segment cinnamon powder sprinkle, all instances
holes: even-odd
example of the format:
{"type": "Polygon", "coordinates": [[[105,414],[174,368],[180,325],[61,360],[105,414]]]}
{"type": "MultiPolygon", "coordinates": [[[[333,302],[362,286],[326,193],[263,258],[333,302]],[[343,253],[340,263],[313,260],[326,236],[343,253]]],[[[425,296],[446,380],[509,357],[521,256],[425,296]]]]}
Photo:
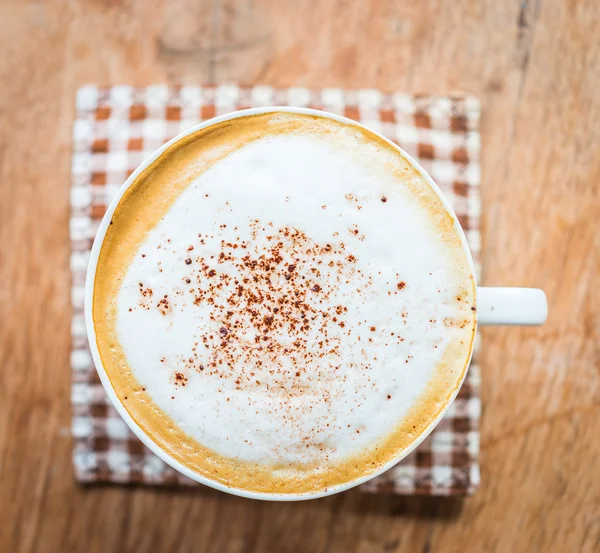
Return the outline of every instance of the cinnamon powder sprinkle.
{"type": "MultiPolygon", "coordinates": [[[[156,289],[154,301],[145,309],[156,309],[167,319],[176,310],[199,310],[207,321],[199,330],[189,351],[173,357],[159,359],[164,368],[169,368],[175,387],[186,386],[190,378],[217,378],[227,380],[235,390],[255,390],[263,387],[281,399],[282,408],[293,425],[293,417],[298,415],[293,398],[302,396],[323,378],[334,378],[341,355],[341,345],[344,340],[368,341],[369,332],[375,332],[377,328],[366,323],[361,326],[350,325],[346,319],[348,310],[340,293],[367,293],[376,284],[355,265],[361,260],[348,252],[349,247],[334,239],[329,243],[317,243],[300,230],[289,227],[265,229],[256,221],[251,224],[253,240],[221,240],[220,249],[210,255],[184,259],[189,272],[183,279],[188,286],[183,290],[167,294],[156,289]],[[323,373],[313,368],[326,365],[328,370],[323,373]]],[[[324,396],[308,401],[306,409],[313,409],[318,402],[329,403],[332,386],[323,381],[324,396]]],[[[370,370],[373,360],[365,356],[355,364],[358,370],[370,370]]],[[[140,282],[139,287],[143,302],[154,294],[140,282]]],[[[382,340],[390,339],[395,343],[401,339],[382,336],[382,340]]],[[[398,289],[403,289],[405,282],[397,283],[398,289]]]]}
{"type": "Polygon", "coordinates": [[[187,383],[188,379],[184,374],[180,372],[176,372],[174,376],[175,384],[178,386],[185,386],[187,383]]]}

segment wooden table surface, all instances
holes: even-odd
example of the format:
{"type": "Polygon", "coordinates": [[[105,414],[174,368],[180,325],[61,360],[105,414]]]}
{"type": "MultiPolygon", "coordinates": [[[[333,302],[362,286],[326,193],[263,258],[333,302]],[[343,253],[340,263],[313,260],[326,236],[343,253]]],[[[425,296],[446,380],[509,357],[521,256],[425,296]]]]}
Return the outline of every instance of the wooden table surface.
{"type": "Polygon", "coordinates": [[[0,0],[0,522],[0,552],[251,552],[274,551],[341,552],[600,552],[600,4],[593,0],[422,0],[416,1],[368,0],[72,0],[68,1],[0,0]],[[483,106],[484,284],[537,286],[546,289],[550,305],[549,322],[542,328],[492,328],[484,330],[483,370],[482,485],[473,498],[452,500],[371,496],[354,491],[321,500],[295,504],[265,504],[206,490],[162,490],[113,486],[84,489],[74,483],[71,462],[70,418],[69,173],[75,89],[81,84],[218,83],[229,81],[287,86],[375,87],[386,91],[441,92],[464,90],[480,96],[483,106]]]}

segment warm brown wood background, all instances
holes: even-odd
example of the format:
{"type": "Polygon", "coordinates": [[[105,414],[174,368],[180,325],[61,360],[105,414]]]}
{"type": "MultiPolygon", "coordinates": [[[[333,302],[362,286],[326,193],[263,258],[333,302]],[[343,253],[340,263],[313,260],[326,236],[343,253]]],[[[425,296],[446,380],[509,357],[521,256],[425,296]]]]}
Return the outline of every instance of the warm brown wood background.
{"type": "Polygon", "coordinates": [[[0,552],[252,552],[275,551],[340,552],[600,552],[600,4],[595,0],[237,0],[0,0],[0,552]],[[357,491],[301,504],[262,504],[209,491],[78,487],[73,480],[70,455],[69,354],[69,170],[75,88],[82,84],[218,83],[225,81],[307,86],[376,87],[386,91],[443,92],[462,89],[477,94],[483,102],[483,172],[485,283],[544,287],[552,307],[548,324],[541,329],[509,328],[485,329],[483,369],[482,487],[474,497],[460,501],[366,496],[357,491]]]}

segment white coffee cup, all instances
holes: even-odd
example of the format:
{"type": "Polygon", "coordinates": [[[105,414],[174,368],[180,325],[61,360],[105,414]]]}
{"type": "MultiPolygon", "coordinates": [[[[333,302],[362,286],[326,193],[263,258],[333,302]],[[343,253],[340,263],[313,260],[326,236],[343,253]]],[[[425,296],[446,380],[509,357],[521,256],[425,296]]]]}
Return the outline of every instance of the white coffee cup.
{"type": "MultiPolygon", "coordinates": [[[[351,481],[313,493],[282,494],[255,492],[229,487],[195,472],[183,465],[159,447],[136,423],[118,398],[102,362],[97,346],[95,328],[92,316],[92,302],[99,255],[112,216],[121,198],[137,177],[169,147],[183,138],[206,127],[243,116],[256,115],[275,111],[326,117],[336,121],[364,128],[361,124],[338,115],[312,109],[285,107],[267,107],[243,110],[219,116],[193,127],[169,141],[145,160],[127,180],[114,198],[101,222],[92,249],[86,278],[85,305],[86,326],[92,356],[101,381],[111,401],[120,415],[139,439],[157,456],[184,475],[200,483],[219,490],[245,497],[266,500],[303,500],[327,496],[352,488],[385,472],[412,452],[433,430],[454,400],[460,387],[458,386],[440,413],[411,445],[375,472],[351,481]]],[[[538,325],[543,323],[547,316],[547,301],[543,290],[530,288],[478,287],[476,292],[477,322],[483,325],[538,325]]],[[[436,192],[448,212],[454,219],[472,272],[473,260],[463,232],[452,209],[433,180],[410,155],[381,135],[374,133],[400,151],[436,192]]]]}

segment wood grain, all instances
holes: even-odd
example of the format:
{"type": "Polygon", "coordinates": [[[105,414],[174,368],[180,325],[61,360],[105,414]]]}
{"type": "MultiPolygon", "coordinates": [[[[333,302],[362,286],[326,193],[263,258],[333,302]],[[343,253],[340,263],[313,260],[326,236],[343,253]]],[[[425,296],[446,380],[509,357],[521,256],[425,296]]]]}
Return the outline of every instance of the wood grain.
{"type": "Polygon", "coordinates": [[[475,0],[400,2],[389,0],[237,0],[72,0],[68,2],[1,0],[0,5],[0,505],[0,551],[239,552],[284,551],[346,552],[565,551],[600,551],[600,341],[600,5],[593,0],[475,0]],[[206,490],[160,490],[122,487],[82,488],[74,484],[70,459],[69,354],[69,165],[75,89],[83,83],[203,83],[225,81],[307,86],[376,87],[386,91],[443,92],[460,89],[479,95],[483,103],[483,172],[485,284],[543,286],[550,300],[550,321],[541,329],[498,328],[485,330],[483,361],[482,487],[474,497],[462,501],[371,496],[354,492],[301,504],[257,503],[206,490]]]}

